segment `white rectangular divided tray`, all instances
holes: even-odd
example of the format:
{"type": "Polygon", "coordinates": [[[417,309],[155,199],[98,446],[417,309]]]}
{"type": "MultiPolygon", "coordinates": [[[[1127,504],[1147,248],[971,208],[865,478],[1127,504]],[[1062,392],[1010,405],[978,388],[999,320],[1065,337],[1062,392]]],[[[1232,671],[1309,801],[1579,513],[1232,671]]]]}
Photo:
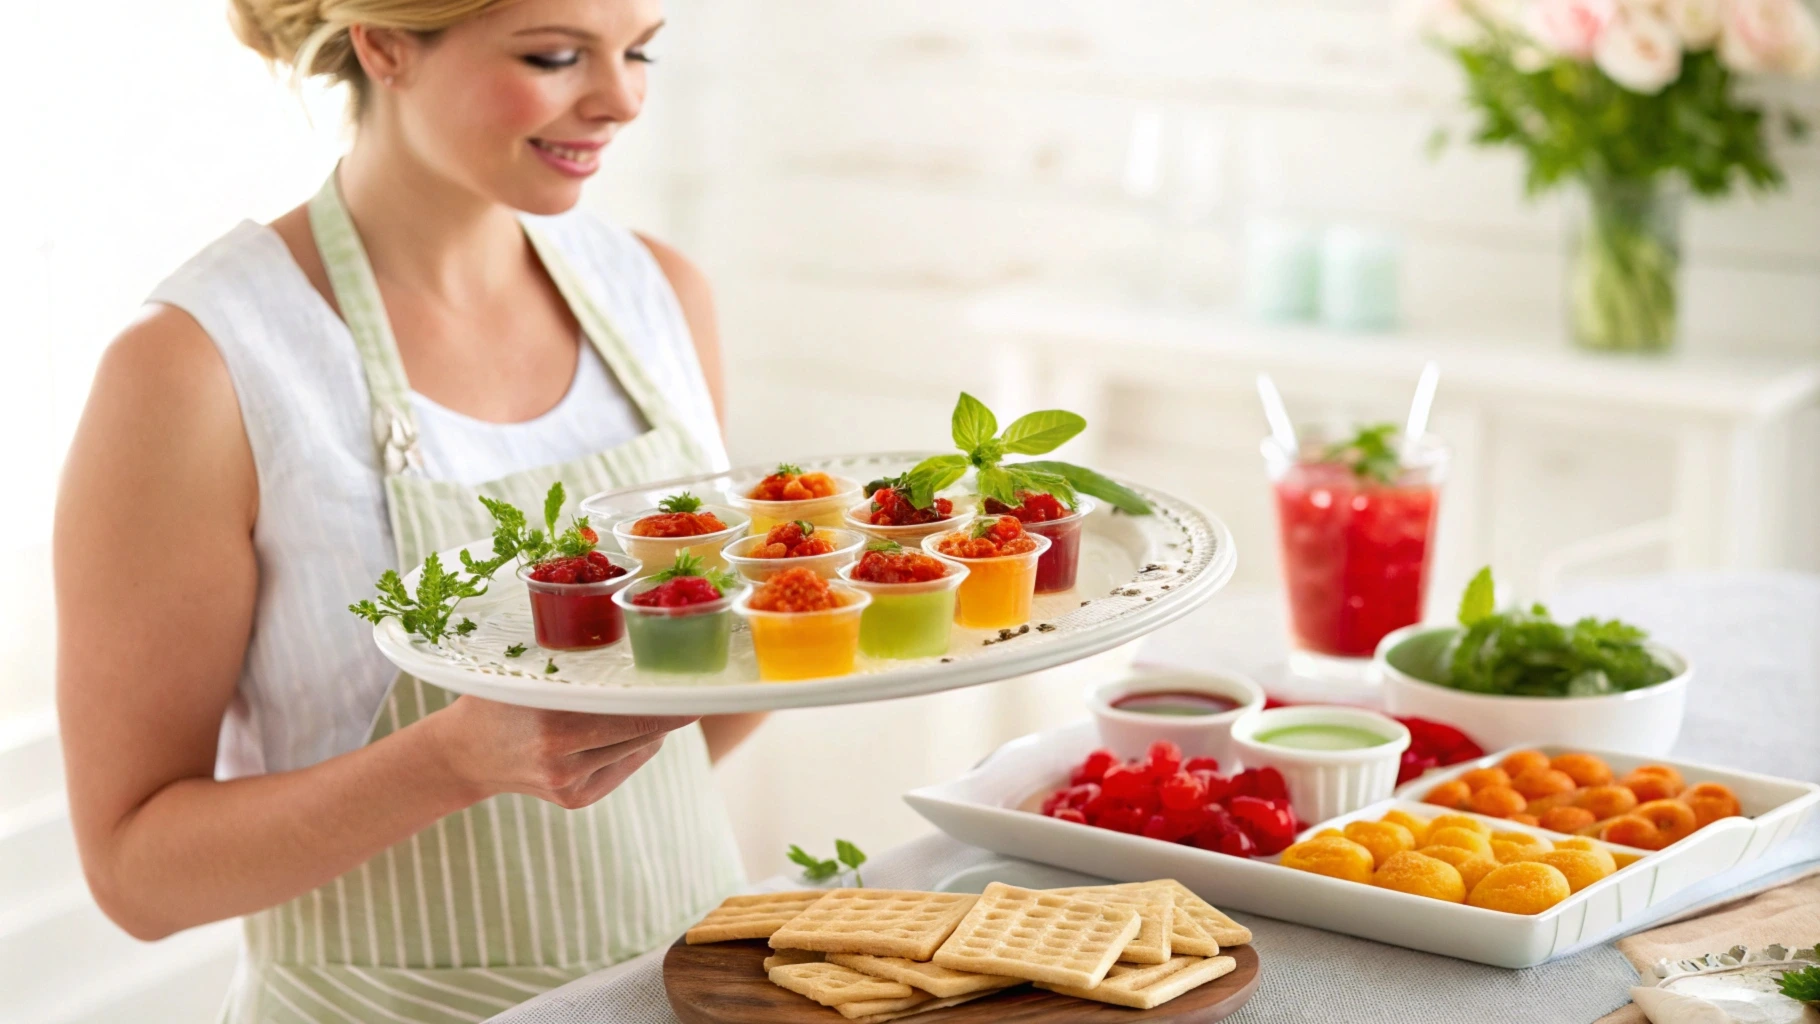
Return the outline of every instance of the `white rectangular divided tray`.
{"type": "MultiPolygon", "coordinates": [[[[1724,819],[1593,884],[1542,914],[1523,916],[1449,903],[1286,868],[1271,859],[1243,859],[1158,840],[1060,821],[1021,808],[1032,798],[1065,784],[1068,773],[1100,742],[1092,721],[1013,740],[960,779],[906,793],[905,800],[920,814],[955,839],[1004,854],[1121,881],[1174,877],[1216,905],[1505,968],[1528,967],[1611,932],[1688,886],[1758,857],[1792,833],[1820,800],[1820,786],[1660,758],[1682,772],[1689,784],[1714,780],[1732,787],[1750,818],[1724,819]]],[[[1430,815],[1439,812],[1411,798],[1386,800],[1349,815],[1312,825],[1303,835],[1357,818],[1376,819],[1395,806],[1430,815]]],[[[1414,781],[1405,791],[1420,792],[1451,774],[1500,759],[1503,752],[1414,781]]],[[[1646,759],[1601,753],[1620,774],[1646,759]]],[[[1497,829],[1553,833],[1487,818],[1497,829]]]]}

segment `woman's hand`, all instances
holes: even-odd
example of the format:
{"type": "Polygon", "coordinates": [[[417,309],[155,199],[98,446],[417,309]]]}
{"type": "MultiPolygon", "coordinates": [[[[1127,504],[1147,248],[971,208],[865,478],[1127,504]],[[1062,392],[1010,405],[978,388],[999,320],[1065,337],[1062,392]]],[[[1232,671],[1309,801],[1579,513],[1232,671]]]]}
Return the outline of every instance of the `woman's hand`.
{"type": "Polygon", "coordinates": [[[465,783],[474,802],[503,793],[527,794],[569,809],[583,808],[601,799],[657,754],[667,733],[696,722],[695,716],[610,716],[526,708],[463,695],[447,708],[418,723],[433,734],[449,775],[465,783]]]}

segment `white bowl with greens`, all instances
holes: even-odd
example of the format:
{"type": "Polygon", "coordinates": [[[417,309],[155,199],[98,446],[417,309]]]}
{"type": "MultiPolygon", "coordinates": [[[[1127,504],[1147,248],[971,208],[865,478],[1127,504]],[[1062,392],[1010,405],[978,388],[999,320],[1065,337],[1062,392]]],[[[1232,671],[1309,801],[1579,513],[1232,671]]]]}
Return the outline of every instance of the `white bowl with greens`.
{"type": "Polygon", "coordinates": [[[1693,670],[1685,657],[1651,640],[1642,630],[1621,622],[1588,618],[1572,623],[1556,623],[1540,605],[1500,612],[1493,609],[1489,571],[1476,576],[1462,601],[1459,626],[1414,625],[1390,633],[1375,651],[1386,710],[1393,716],[1430,718],[1460,728],[1487,750],[1545,744],[1655,755],[1668,754],[1680,732],[1693,670]]]}

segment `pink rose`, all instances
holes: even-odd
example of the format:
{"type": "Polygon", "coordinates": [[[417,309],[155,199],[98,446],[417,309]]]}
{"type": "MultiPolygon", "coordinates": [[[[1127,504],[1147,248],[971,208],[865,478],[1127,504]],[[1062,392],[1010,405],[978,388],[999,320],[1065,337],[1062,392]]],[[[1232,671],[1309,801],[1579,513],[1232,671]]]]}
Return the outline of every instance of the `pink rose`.
{"type": "Polygon", "coordinates": [[[1591,58],[1600,37],[1617,14],[1616,0],[1539,0],[1528,10],[1528,30],[1543,47],[1557,54],[1580,60],[1591,58]]]}
{"type": "Polygon", "coordinates": [[[1629,9],[1609,24],[1595,46],[1594,59],[1597,66],[1610,78],[1630,91],[1650,95],[1657,93],[1678,77],[1681,70],[1681,41],[1673,26],[1662,16],[1643,9],[1629,9]]]}
{"type": "Polygon", "coordinates": [[[1719,57],[1726,66],[1739,73],[1811,76],[1820,68],[1820,27],[1800,0],[1724,0],[1718,47],[1719,57]]]}

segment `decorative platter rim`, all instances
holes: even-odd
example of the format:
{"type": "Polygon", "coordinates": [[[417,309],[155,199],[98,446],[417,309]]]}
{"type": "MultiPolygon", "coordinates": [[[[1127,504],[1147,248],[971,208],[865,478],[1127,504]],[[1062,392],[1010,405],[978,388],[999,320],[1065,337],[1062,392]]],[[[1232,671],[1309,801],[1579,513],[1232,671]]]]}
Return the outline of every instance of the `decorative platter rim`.
{"type": "MultiPolygon", "coordinates": [[[[547,674],[542,656],[512,663],[498,654],[505,631],[528,624],[529,615],[508,605],[524,588],[516,577],[495,579],[492,593],[461,608],[481,621],[481,628],[472,637],[451,637],[435,647],[407,633],[395,618],[373,627],[378,649],[402,671],[438,686],[495,700],[545,708],[627,714],[726,713],[886,700],[981,684],[1070,663],[1138,638],[1199,607],[1230,580],[1238,561],[1230,531],[1221,520],[1194,503],[1154,488],[1119,479],[1153,504],[1154,516],[1131,516],[1102,506],[1087,523],[1104,544],[1135,536],[1151,557],[1137,560],[1137,571],[1102,595],[1087,595],[1073,611],[1050,615],[1020,629],[982,638],[979,652],[906,662],[845,676],[798,682],[705,682],[683,678],[674,681],[644,673],[620,672],[626,679],[589,679],[563,669],[547,674]]],[[[589,495],[577,505],[619,507],[628,512],[647,507],[652,493],[688,487],[720,493],[730,482],[760,476],[768,464],[753,464],[589,495]]],[[[867,477],[908,467],[928,453],[889,452],[798,460],[804,468],[867,477]]],[[[463,545],[483,555],[490,552],[490,539],[463,545]]],[[[414,587],[420,567],[405,576],[406,587],[414,587]]]]}

